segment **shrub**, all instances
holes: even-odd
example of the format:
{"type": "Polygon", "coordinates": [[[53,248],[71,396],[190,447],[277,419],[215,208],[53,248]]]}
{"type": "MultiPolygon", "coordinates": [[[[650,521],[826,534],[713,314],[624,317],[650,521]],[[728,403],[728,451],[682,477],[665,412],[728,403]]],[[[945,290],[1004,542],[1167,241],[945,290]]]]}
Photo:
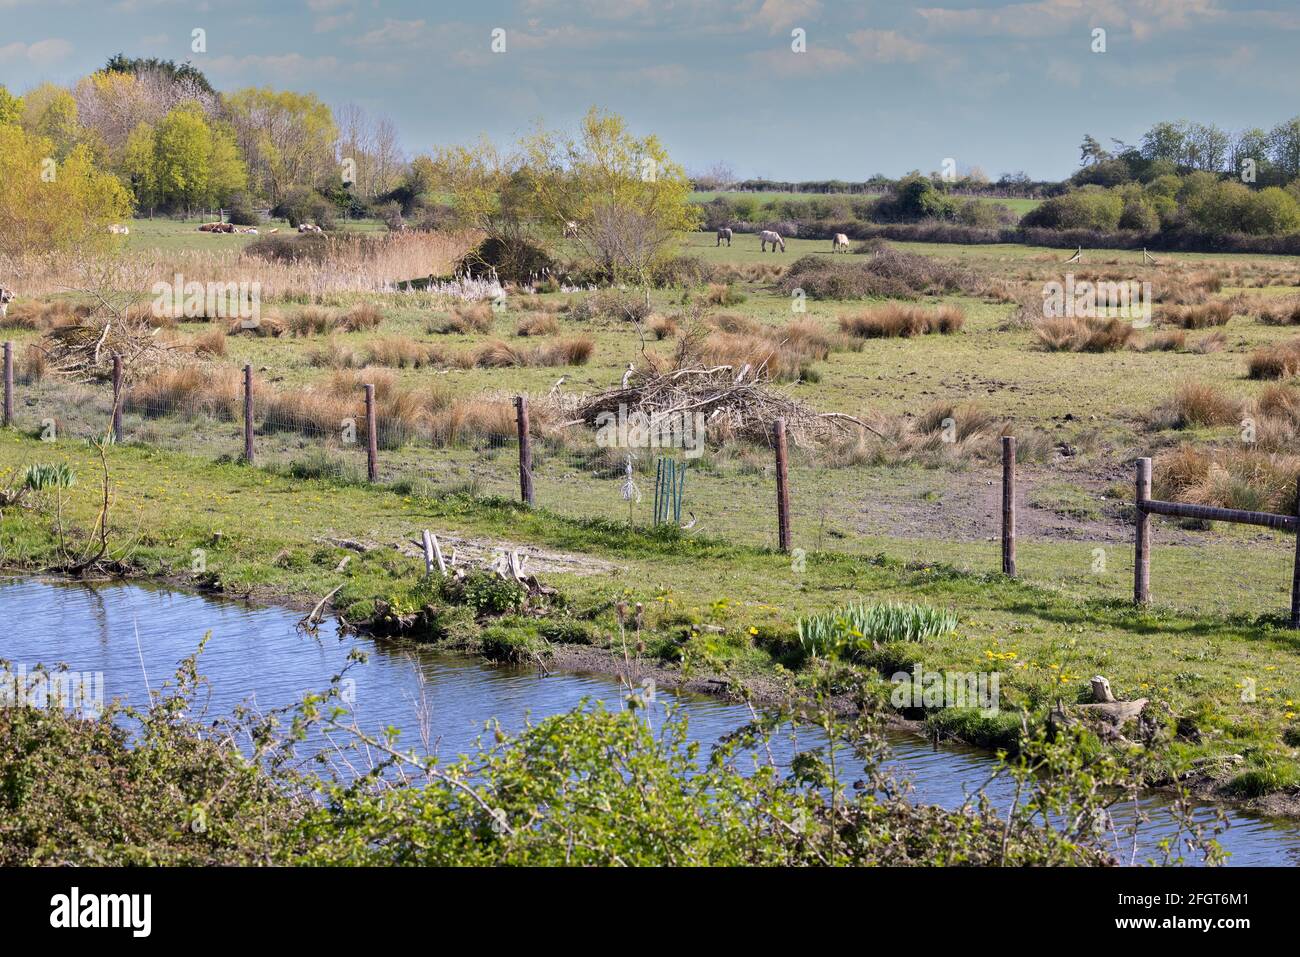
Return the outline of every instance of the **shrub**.
{"type": "Polygon", "coordinates": [[[788,295],[800,290],[813,299],[846,299],[873,296],[905,299],[925,295],[939,295],[965,291],[977,292],[984,286],[972,273],[957,264],[917,254],[900,252],[887,247],[873,253],[863,262],[846,262],[825,256],[805,256],[795,261],[778,282],[778,287],[788,295]]]}

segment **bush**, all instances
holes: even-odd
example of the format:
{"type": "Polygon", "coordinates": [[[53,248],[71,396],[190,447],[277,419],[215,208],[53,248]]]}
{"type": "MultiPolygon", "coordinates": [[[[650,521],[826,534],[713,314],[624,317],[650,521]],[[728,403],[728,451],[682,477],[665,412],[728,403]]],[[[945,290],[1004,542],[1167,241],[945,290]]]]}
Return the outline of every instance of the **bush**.
{"type": "Polygon", "coordinates": [[[788,295],[800,290],[813,299],[845,299],[875,296],[890,298],[914,298],[921,295],[938,295],[964,291],[976,291],[983,286],[971,272],[956,264],[917,254],[901,252],[888,247],[872,253],[864,262],[845,262],[825,256],[805,256],[795,261],[777,283],[779,288],[788,295]]]}
{"type": "Polygon", "coordinates": [[[457,271],[476,278],[495,277],[504,282],[531,282],[555,271],[555,262],[547,252],[538,246],[523,240],[510,241],[489,237],[465,253],[457,266],[457,271]]]}
{"type": "Polygon", "coordinates": [[[254,206],[248,194],[240,192],[231,197],[227,204],[226,209],[227,218],[230,223],[243,226],[257,226],[261,224],[261,215],[254,206]]]}
{"type": "Polygon", "coordinates": [[[335,224],[336,206],[328,199],[309,187],[299,185],[290,187],[282,200],[272,211],[272,216],[287,218],[291,227],[295,228],[304,223],[314,224],[324,229],[332,229],[335,224]]]}

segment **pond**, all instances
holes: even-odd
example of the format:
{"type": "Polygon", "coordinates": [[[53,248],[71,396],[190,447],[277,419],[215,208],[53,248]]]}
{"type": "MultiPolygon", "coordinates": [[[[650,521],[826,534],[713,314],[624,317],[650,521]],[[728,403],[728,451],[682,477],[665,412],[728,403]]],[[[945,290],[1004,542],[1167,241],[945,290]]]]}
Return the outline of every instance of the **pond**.
{"type": "MultiPolygon", "coordinates": [[[[295,629],[299,614],[281,608],[256,607],[157,588],[123,584],[93,586],[16,578],[0,580],[0,656],[16,668],[65,663],[72,672],[102,673],[104,699],[120,698],[138,706],[175,672],[178,661],[193,653],[206,632],[212,635],[200,661],[200,670],[210,683],[209,716],[220,717],[242,702],[265,710],[294,704],[304,692],[325,690],[357,647],[369,652],[368,662],[350,670],[352,706],[360,726],[375,732],[391,725],[401,730],[400,745],[435,752],[447,759],[472,750],[487,721],[497,720],[508,732],[520,729],[530,715],[534,720],[572,709],[586,697],[620,708],[626,691],[611,676],[575,673],[539,674],[538,669],[496,666],[422,647],[402,646],[339,633],[329,622],[314,637],[295,629]]],[[[902,731],[890,732],[891,764],[900,776],[911,780],[916,801],[954,808],[986,783],[995,763],[985,751],[959,746],[936,746],[902,731]]],[[[1292,865],[1300,863],[1300,824],[1268,819],[1231,809],[1228,813],[1230,827],[1220,838],[1234,865],[1292,865]]],[[[682,708],[689,718],[691,736],[708,745],[750,719],[747,708],[707,696],[673,695],[660,691],[649,716],[660,723],[669,704],[682,708]]],[[[1173,827],[1162,795],[1146,795],[1143,808],[1151,820],[1139,826],[1139,844],[1154,856],[1154,844],[1173,827]]],[[[988,793],[997,806],[1010,801],[1010,783],[998,780],[988,793]]],[[[788,758],[794,746],[787,735],[778,735],[772,744],[777,761],[788,758]]],[[[1122,827],[1133,816],[1132,806],[1120,805],[1113,813],[1122,827]]],[[[798,731],[800,748],[816,743],[814,731],[798,731]]],[[[1212,807],[1197,808],[1198,819],[1211,821],[1212,807]]]]}

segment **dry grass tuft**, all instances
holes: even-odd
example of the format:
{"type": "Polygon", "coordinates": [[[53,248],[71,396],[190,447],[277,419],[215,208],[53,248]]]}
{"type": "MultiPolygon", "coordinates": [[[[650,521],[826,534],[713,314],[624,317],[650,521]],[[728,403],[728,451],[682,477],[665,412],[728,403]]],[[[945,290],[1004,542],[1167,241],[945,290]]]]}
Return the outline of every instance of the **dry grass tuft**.
{"type": "Polygon", "coordinates": [[[965,321],[965,314],[958,307],[947,305],[932,309],[904,304],[892,303],[840,318],[839,323],[841,330],[847,334],[861,338],[880,338],[909,337],[933,333],[950,334],[960,331],[965,321]]]}
{"type": "Polygon", "coordinates": [[[1160,322],[1186,329],[1201,329],[1226,325],[1232,317],[1234,310],[1233,303],[1225,300],[1220,300],[1196,305],[1173,305],[1162,307],[1158,317],[1160,322]]]}
{"type": "Polygon", "coordinates": [[[492,305],[486,302],[475,302],[455,306],[449,316],[444,319],[431,322],[427,331],[440,334],[465,334],[491,332],[494,320],[494,311],[492,305]]]}
{"type": "Polygon", "coordinates": [[[656,315],[651,317],[648,323],[649,332],[653,335],[656,340],[662,340],[674,338],[678,335],[679,327],[677,320],[671,317],[656,315]]]}
{"type": "Polygon", "coordinates": [[[516,326],[516,335],[523,337],[533,337],[557,334],[560,328],[558,320],[552,315],[547,313],[529,313],[519,319],[516,326]]]}
{"type": "Polygon", "coordinates": [[[222,330],[213,329],[195,336],[188,342],[195,355],[199,356],[216,357],[224,356],[226,352],[226,335],[222,330]]]}
{"type": "Polygon", "coordinates": [[[1050,351],[1093,352],[1115,351],[1127,347],[1134,337],[1134,329],[1130,323],[1122,319],[1106,319],[1071,317],[1047,317],[1034,322],[1033,329],[1040,344],[1050,351]]]}
{"type": "Polygon", "coordinates": [[[1293,377],[1300,369],[1300,339],[1294,339],[1287,342],[1270,344],[1253,351],[1247,361],[1247,371],[1250,379],[1279,379],[1293,377]]]}

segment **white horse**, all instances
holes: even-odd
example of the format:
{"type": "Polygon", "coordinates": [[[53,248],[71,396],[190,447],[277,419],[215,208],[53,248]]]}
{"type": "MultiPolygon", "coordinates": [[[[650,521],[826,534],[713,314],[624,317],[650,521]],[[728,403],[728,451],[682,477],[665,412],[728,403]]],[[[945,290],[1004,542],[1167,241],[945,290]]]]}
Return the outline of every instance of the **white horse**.
{"type": "Polygon", "coordinates": [[[847,236],[842,233],[836,233],[833,239],[833,253],[842,250],[847,253],[849,250],[849,241],[847,236]]]}
{"type": "Polygon", "coordinates": [[[7,311],[8,305],[15,297],[14,293],[7,289],[0,287],[0,318],[7,316],[7,311]]]}
{"type": "Polygon", "coordinates": [[[566,221],[564,225],[563,234],[563,238],[573,238],[578,236],[579,230],[579,224],[574,221],[566,221]]]}
{"type": "Polygon", "coordinates": [[[770,242],[772,246],[772,251],[776,251],[778,246],[783,253],[785,250],[785,245],[784,241],[780,235],[774,231],[769,230],[765,230],[760,233],[761,251],[767,251],[767,246],[770,242]]]}
{"type": "Polygon", "coordinates": [[[717,230],[716,236],[717,240],[714,247],[721,246],[724,238],[728,247],[732,246],[733,230],[727,227],[722,227],[717,230]]]}

